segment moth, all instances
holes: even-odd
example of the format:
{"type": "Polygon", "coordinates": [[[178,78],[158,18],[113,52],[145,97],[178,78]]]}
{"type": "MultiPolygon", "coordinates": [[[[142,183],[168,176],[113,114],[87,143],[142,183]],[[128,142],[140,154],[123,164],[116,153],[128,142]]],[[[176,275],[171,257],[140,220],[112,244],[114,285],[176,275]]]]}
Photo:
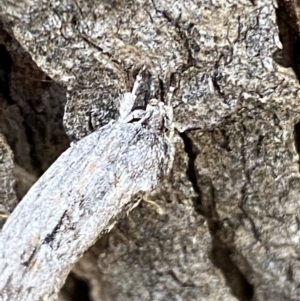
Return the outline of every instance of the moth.
{"type": "Polygon", "coordinates": [[[8,219],[3,228],[0,238],[0,300],[53,300],[73,265],[101,234],[108,232],[121,215],[132,209],[137,203],[133,201],[137,196],[141,196],[155,188],[160,180],[170,171],[174,156],[174,148],[171,141],[172,130],[172,111],[169,106],[153,98],[149,99],[145,107],[135,105],[139,88],[143,83],[141,72],[137,77],[131,93],[125,93],[121,100],[119,120],[111,122],[75,143],[63,153],[33,186],[8,219]]]}

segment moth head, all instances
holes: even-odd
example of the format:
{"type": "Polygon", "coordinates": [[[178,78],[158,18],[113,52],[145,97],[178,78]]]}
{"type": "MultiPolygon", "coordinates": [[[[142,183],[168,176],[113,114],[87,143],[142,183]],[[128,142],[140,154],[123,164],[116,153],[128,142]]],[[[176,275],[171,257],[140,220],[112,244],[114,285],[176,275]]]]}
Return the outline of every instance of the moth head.
{"type": "Polygon", "coordinates": [[[148,103],[149,105],[153,106],[157,106],[159,102],[157,99],[153,98],[149,100],[148,103]]]}

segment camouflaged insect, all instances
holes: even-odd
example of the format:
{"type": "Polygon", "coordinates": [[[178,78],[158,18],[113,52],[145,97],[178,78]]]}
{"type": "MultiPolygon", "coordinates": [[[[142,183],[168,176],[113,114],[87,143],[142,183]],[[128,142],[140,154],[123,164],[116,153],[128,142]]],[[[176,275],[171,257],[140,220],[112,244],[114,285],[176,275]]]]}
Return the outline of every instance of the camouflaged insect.
{"type": "Polygon", "coordinates": [[[127,93],[121,98],[119,120],[111,122],[75,143],[59,157],[30,190],[10,216],[3,228],[0,238],[0,301],[29,300],[54,300],[72,266],[100,235],[109,231],[121,215],[125,214],[137,204],[134,199],[154,189],[158,183],[170,170],[174,156],[174,149],[169,137],[172,133],[172,110],[163,103],[151,98],[144,107],[136,104],[137,91],[143,82],[143,77],[139,74],[131,93],[127,93]]]}

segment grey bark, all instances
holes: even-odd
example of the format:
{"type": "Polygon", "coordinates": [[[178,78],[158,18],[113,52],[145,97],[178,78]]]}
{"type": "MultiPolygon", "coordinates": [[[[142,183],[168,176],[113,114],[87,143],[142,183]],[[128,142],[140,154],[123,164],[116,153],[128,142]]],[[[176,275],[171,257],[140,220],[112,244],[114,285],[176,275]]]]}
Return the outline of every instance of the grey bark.
{"type": "Polygon", "coordinates": [[[17,203],[17,197],[16,192],[14,188],[15,184],[15,178],[13,173],[14,169],[13,153],[3,135],[0,135],[0,160],[1,164],[0,175],[1,186],[0,191],[0,199],[2,200],[0,204],[0,224],[2,228],[4,222],[9,215],[9,208],[13,207],[14,204],[17,203]]]}
{"type": "MultiPolygon", "coordinates": [[[[6,25],[42,70],[58,82],[68,86],[68,99],[64,121],[69,136],[79,139],[117,116],[118,97],[132,86],[135,73],[143,64],[148,64],[158,79],[153,88],[154,94],[162,101],[172,73],[180,76],[180,84],[173,101],[175,123],[182,133],[175,137],[177,154],[171,175],[153,193],[153,197],[164,210],[164,215],[158,215],[153,206],[142,204],[114,228],[111,233],[98,241],[75,267],[72,273],[88,282],[92,300],[295,300],[299,299],[300,270],[299,263],[299,141],[299,83],[292,69],[298,65],[297,44],[299,31],[293,18],[285,18],[275,1],[131,1],[70,1],[46,2],[32,0],[19,3],[6,0],[2,17],[6,25]],[[295,28],[289,27],[293,19],[295,28]]],[[[278,1],[282,3],[294,4],[294,1],[278,1]]]]}
{"type": "Polygon", "coordinates": [[[4,206],[6,211],[10,213],[32,185],[41,175],[70,144],[62,124],[63,112],[66,101],[66,93],[65,88],[52,80],[43,72],[39,69],[28,53],[20,45],[17,41],[4,30],[4,24],[0,23],[0,55],[1,59],[0,70],[0,81],[1,85],[0,100],[0,129],[13,153],[13,175],[14,179],[15,198],[6,197],[0,201],[4,206]]]}

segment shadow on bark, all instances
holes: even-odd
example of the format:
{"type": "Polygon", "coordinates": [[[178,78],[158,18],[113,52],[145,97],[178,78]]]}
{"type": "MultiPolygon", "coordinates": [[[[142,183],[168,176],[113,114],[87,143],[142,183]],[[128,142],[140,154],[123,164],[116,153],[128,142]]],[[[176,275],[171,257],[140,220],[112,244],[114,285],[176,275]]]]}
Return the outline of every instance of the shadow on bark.
{"type": "Polygon", "coordinates": [[[88,283],[84,280],[78,277],[73,273],[71,272],[69,275],[63,288],[61,291],[62,296],[63,296],[70,300],[75,301],[92,301],[92,300],[89,295],[90,288],[89,287],[88,283]]]}
{"type": "Polygon", "coordinates": [[[275,51],[273,55],[273,59],[280,65],[286,68],[291,67],[296,75],[298,80],[300,80],[300,36],[299,23],[300,19],[297,13],[298,10],[296,2],[292,1],[278,0],[278,7],[275,11],[276,13],[276,20],[279,32],[279,37],[283,47],[283,50],[279,49],[275,51]]]}
{"type": "Polygon", "coordinates": [[[199,177],[195,165],[195,161],[197,157],[197,152],[194,148],[192,140],[186,133],[181,133],[180,135],[184,142],[185,146],[185,150],[189,158],[187,173],[188,178],[192,182],[194,189],[198,196],[193,199],[194,208],[197,213],[202,215],[206,218],[211,236],[212,236],[212,242],[210,258],[212,262],[223,274],[226,280],[227,286],[229,286],[233,295],[240,301],[249,301],[253,300],[254,292],[254,287],[248,281],[246,277],[238,267],[231,257],[235,253],[234,247],[228,246],[228,239],[222,235],[223,231],[215,205],[215,196],[213,184],[208,177],[199,177]]]}

